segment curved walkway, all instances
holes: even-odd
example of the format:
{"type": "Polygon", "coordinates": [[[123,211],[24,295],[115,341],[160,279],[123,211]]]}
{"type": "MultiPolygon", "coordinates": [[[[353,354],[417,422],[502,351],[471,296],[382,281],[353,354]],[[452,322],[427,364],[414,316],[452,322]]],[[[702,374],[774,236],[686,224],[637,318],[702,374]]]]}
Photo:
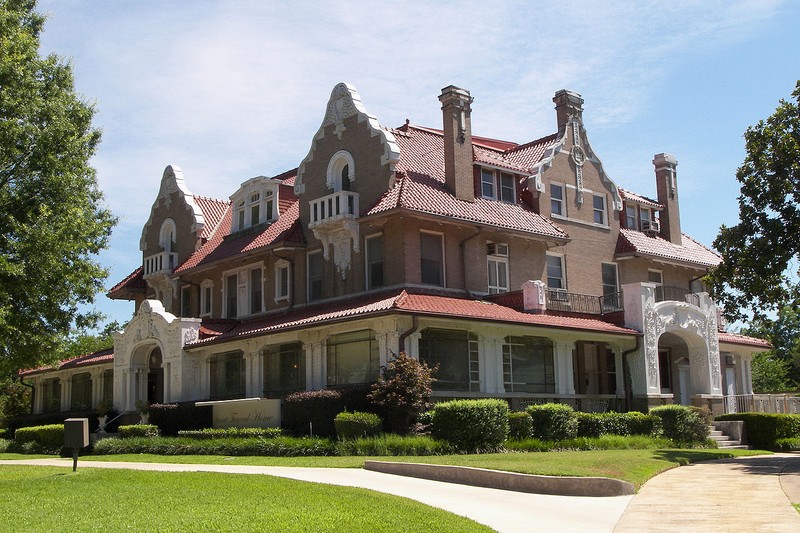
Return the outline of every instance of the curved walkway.
{"type": "MultiPolygon", "coordinates": [[[[202,471],[247,474],[263,474],[308,481],[365,488],[406,497],[464,516],[503,532],[557,531],[562,532],[656,532],[697,531],[800,532],[800,515],[789,502],[800,503],[800,454],[776,454],[768,456],[743,457],[695,464],[670,470],[650,479],[635,496],[597,497],[552,496],[476,487],[393,475],[359,469],[270,467],[231,465],[206,465],[80,461],[79,468],[119,468],[162,471],[202,471]]],[[[0,464],[27,464],[72,467],[72,459],[0,460],[0,464]]]]}

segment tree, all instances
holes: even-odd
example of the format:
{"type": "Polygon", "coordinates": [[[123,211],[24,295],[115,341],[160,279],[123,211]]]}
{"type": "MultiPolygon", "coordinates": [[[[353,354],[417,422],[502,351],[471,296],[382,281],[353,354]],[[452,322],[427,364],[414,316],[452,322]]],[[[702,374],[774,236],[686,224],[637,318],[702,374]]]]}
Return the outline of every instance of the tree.
{"type": "Polygon", "coordinates": [[[38,56],[39,38],[45,19],[35,11],[35,0],[0,0],[0,373],[8,373],[18,368],[31,367],[56,357],[53,350],[74,324],[83,327],[93,324],[98,317],[96,313],[81,311],[80,306],[91,306],[107,273],[94,259],[97,253],[106,247],[115,219],[101,204],[102,195],[97,186],[95,172],[89,162],[100,140],[100,131],[92,126],[94,107],[75,93],[71,66],[56,55],[38,56]]]}
{"type": "Polygon", "coordinates": [[[789,364],[769,352],[754,354],[752,361],[752,384],[754,393],[765,393],[782,392],[792,389],[788,376],[789,364]]]}
{"type": "Polygon", "coordinates": [[[723,263],[712,271],[707,278],[714,298],[723,305],[730,319],[744,318],[743,310],[749,310],[755,317],[764,317],[781,306],[800,303],[798,296],[798,276],[789,271],[790,264],[800,257],[800,138],[800,80],[792,94],[796,102],[782,100],[774,113],[768,119],[748,128],[744,135],[747,155],[736,176],[741,185],[739,200],[739,224],[731,227],[723,226],[713,244],[723,257],[723,263]]]}
{"type": "Polygon", "coordinates": [[[753,336],[766,339],[773,345],[773,350],[765,353],[758,363],[761,367],[757,370],[755,356],[753,362],[753,381],[755,390],[757,377],[764,384],[758,391],[787,389],[800,384],[800,312],[794,306],[784,306],[779,309],[776,318],[754,319],[749,326],[743,333],[753,336]]]}
{"type": "Polygon", "coordinates": [[[402,434],[408,433],[411,423],[419,413],[429,408],[432,389],[432,373],[436,370],[402,352],[383,368],[369,395],[369,399],[383,410],[391,431],[402,434]]]}

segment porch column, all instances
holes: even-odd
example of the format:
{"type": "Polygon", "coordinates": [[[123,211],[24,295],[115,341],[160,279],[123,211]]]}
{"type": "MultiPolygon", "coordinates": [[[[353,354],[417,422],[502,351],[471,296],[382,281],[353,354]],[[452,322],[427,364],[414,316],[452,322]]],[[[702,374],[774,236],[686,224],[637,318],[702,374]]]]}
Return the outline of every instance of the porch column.
{"type": "Polygon", "coordinates": [[[173,363],[169,362],[162,363],[163,371],[163,399],[164,403],[171,403],[172,399],[171,387],[172,383],[171,374],[172,364],[173,363]]]}
{"type": "Polygon", "coordinates": [[[556,342],[554,345],[554,352],[556,376],[556,394],[575,395],[573,361],[572,352],[573,354],[574,343],[570,342],[556,342]]]}
{"type": "Polygon", "coordinates": [[[201,376],[200,385],[201,397],[206,399],[210,399],[211,383],[211,371],[210,369],[211,365],[211,361],[210,357],[202,359],[201,364],[201,376]]]}
{"type": "Polygon", "coordinates": [[[61,381],[61,394],[60,399],[61,407],[61,411],[69,411],[71,408],[71,400],[72,380],[66,377],[62,377],[60,381],[61,381]]]}
{"type": "Polygon", "coordinates": [[[743,394],[753,395],[752,384],[752,361],[750,357],[741,357],[742,366],[743,386],[743,394]]]}
{"type": "Polygon", "coordinates": [[[34,378],[33,381],[34,390],[33,395],[34,395],[33,402],[33,414],[41,414],[43,409],[42,408],[43,403],[42,392],[42,386],[43,380],[38,378],[34,378]]]}
{"type": "Polygon", "coordinates": [[[246,375],[246,396],[250,398],[261,397],[263,390],[263,356],[261,351],[255,351],[245,355],[246,375]]]}
{"type": "Polygon", "coordinates": [[[624,368],[622,358],[622,352],[621,348],[617,347],[612,347],[615,358],[616,378],[616,386],[617,396],[624,396],[626,391],[625,390],[626,383],[625,382],[624,368]]]}
{"type": "Polygon", "coordinates": [[[479,353],[479,369],[480,391],[488,393],[501,393],[505,392],[503,374],[503,360],[502,347],[504,343],[504,338],[488,336],[482,336],[481,339],[479,353]]]}

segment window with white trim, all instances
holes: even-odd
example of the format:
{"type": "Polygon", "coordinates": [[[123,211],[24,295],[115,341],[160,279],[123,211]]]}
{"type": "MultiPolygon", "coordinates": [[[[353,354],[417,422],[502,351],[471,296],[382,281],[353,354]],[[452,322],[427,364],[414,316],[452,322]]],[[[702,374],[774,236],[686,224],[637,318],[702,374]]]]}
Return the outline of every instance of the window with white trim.
{"type": "Polygon", "coordinates": [[[662,271],[658,270],[648,269],[648,281],[656,285],[655,292],[655,297],[657,302],[663,301],[663,276],[662,271]]]}
{"type": "Polygon", "coordinates": [[[644,207],[640,207],[639,212],[640,210],[640,227],[641,231],[647,231],[651,229],[651,209],[644,207]]]}
{"type": "Polygon", "coordinates": [[[323,298],[323,255],[321,250],[307,253],[307,301],[313,301],[323,298]]]}
{"type": "Polygon", "coordinates": [[[628,229],[637,230],[638,228],[638,224],[637,209],[635,205],[626,204],[626,226],[628,229]]]}
{"type": "Polygon", "coordinates": [[[618,281],[618,272],[616,263],[601,263],[601,279],[603,294],[603,310],[613,310],[621,308],[621,305],[618,281]]]}
{"type": "Polygon", "coordinates": [[[208,316],[212,314],[213,292],[213,281],[206,279],[201,283],[200,292],[200,316],[208,316]]]}
{"type": "Polygon", "coordinates": [[[176,241],[176,224],[170,217],[162,223],[159,236],[159,245],[163,252],[172,252],[176,241]]]}
{"type": "Polygon", "coordinates": [[[546,255],[547,271],[547,285],[549,289],[558,290],[566,290],[566,282],[564,272],[564,258],[562,255],[548,254],[546,255]]]}
{"type": "Polygon", "coordinates": [[[444,265],[444,256],[443,235],[439,233],[423,232],[420,232],[420,261],[421,283],[440,286],[445,286],[444,265]]]}
{"type": "Polygon", "coordinates": [[[247,181],[242,186],[231,198],[231,204],[233,208],[233,219],[232,232],[241,231],[248,228],[273,221],[278,217],[276,206],[278,184],[265,177],[261,176],[247,181]]]}
{"type": "Polygon", "coordinates": [[[507,244],[501,243],[487,243],[487,250],[488,289],[489,294],[494,294],[508,292],[509,288],[509,274],[508,276],[509,264],[508,260],[509,254],[509,248],[507,244]]]}
{"type": "Polygon", "coordinates": [[[384,286],[384,257],[383,234],[366,237],[366,270],[367,290],[372,289],[379,288],[384,286]]]}
{"type": "Polygon", "coordinates": [[[564,185],[560,184],[552,183],[550,185],[551,209],[551,215],[566,216],[565,197],[565,190],[564,185]]]}
{"type": "Polygon", "coordinates": [[[250,271],[250,281],[248,289],[250,300],[250,314],[254,314],[262,312],[263,308],[263,277],[261,268],[256,268],[251,270],[250,271]]]}
{"type": "Polygon", "coordinates": [[[351,190],[352,183],[355,179],[355,163],[351,154],[344,150],[340,150],[333,155],[328,163],[327,174],[327,186],[337,192],[343,190],[347,191],[351,190]]]}
{"type": "Polygon", "coordinates": [[[606,210],[606,199],[604,195],[593,195],[593,220],[595,224],[604,225],[608,225],[606,210]]]}
{"type": "Polygon", "coordinates": [[[276,302],[290,299],[291,284],[290,277],[290,262],[281,259],[276,262],[275,267],[275,300],[276,302]]]}
{"type": "Polygon", "coordinates": [[[431,367],[438,366],[439,370],[436,374],[436,379],[432,385],[433,390],[468,391],[478,391],[480,387],[480,377],[479,344],[477,335],[468,331],[428,328],[423,330],[419,342],[419,360],[431,367]]]}
{"type": "Polygon", "coordinates": [[[502,347],[503,361],[503,379],[505,392],[550,393],[555,392],[554,351],[553,343],[550,339],[543,337],[520,337],[510,336],[505,338],[505,342],[502,347]]]}
{"type": "Polygon", "coordinates": [[[224,300],[223,316],[227,318],[236,318],[260,313],[264,311],[263,294],[263,269],[261,265],[253,265],[225,273],[223,290],[224,300]]]}
{"type": "Polygon", "coordinates": [[[481,171],[481,196],[486,199],[499,200],[505,203],[516,203],[516,181],[513,174],[501,171],[495,171],[483,168],[481,171]]]}

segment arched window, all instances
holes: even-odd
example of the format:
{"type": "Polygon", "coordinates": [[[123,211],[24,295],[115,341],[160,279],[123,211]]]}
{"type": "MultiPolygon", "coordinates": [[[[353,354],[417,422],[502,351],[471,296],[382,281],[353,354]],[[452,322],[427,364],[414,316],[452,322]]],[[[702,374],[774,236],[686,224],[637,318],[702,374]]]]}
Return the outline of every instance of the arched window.
{"type": "Polygon", "coordinates": [[[327,185],[335,191],[346,190],[350,190],[352,182],[355,180],[355,167],[353,158],[351,154],[344,150],[340,150],[330,159],[327,171],[327,185]]]}
{"type": "Polygon", "coordinates": [[[172,253],[174,244],[176,243],[176,227],[175,222],[171,219],[166,219],[162,224],[159,236],[159,244],[163,251],[172,253]]]}

